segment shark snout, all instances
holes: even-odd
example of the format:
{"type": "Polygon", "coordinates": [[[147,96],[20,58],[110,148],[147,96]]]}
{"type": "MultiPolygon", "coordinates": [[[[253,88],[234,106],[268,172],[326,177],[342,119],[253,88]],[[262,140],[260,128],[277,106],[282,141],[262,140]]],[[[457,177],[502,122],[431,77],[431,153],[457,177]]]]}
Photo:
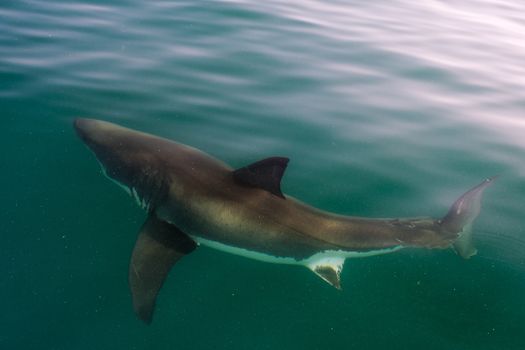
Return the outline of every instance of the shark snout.
{"type": "Polygon", "coordinates": [[[94,150],[97,149],[116,146],[120,143],[126,129],[111,123],[89,118],[76,118],[73,124],[77,134],[87,146],[94,150]]]}
{"type": "Polygon", "coordinates": [[[113,124],[94,119],[82,118],[76,118],[73,123],[75,131],[84,144],[95,153],[100,162],[104,162],[108,156],[114,156],[119,145],[122,142],[118,128],[113,124]]]}
{"type": "Polygon", "coordinates": [[[84,118],[76,118],[73,124],[76,132],[79,137],[83,140],[83,142],[89,145],[92,144],[97,133],[97,120],[90,119],[84,118]]]}

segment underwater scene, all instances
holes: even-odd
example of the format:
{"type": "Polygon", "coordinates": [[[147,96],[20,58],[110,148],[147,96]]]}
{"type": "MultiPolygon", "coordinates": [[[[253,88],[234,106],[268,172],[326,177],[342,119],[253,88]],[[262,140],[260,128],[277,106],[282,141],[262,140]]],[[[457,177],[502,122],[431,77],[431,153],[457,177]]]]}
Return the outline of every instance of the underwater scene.
{"type": "Polygon", "coordinates": [[[0,349],[494,349],[525,350],[525,49],[525,2],[506,0],[407,1],[305,0],[106,1],[6,0],[0,4],[0,85],[2,184],[0,265],[3,272],[0,285],[3,314],[0,318],[0,349]]]}

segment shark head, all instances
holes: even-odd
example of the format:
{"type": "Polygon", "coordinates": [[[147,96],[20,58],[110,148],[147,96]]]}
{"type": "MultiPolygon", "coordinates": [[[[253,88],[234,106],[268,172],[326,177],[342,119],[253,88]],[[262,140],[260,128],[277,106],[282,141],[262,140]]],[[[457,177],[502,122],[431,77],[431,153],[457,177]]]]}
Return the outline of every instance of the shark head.
{"type": "Polygon", "coordinates": [[[97,120],[80,118],[75,120],[74,127],[78,135],[88,147],[96,156],[101,165],[104,174],[119,185],[135,198],[140,206],[145,209],[151,209],[164,195],[166,185],[162,156],[160,139],[147,134],[136,131],[110,123],[97,120]]]}

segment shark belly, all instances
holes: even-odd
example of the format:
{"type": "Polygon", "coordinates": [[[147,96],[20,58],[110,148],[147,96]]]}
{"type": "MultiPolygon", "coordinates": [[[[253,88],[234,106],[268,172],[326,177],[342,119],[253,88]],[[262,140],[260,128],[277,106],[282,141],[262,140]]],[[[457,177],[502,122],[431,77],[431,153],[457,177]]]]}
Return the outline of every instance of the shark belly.
{"type": "Polygon", "coordinates": [[[300,260],[296,260],[295,258],[291,257],[282,257],[273,255],[244,248],[226,244],[217,241],[211,240],[197,236],[191,235],[189,236],[199,245],[207,246],[207,247],[228,253],[248,258],[265,262],[281,264],[300,264],[300,260]]]}
{"type": "Polygon", "coordinates": [[[310,267],[316,265],[332,262],[336,264],[342,264],[346,258],[359,258],[392,253],[405,247],[397,246],[381,249],[366,251],[334,250],[323,250],[303,259],[299,259],[289,256],[278,256],[227,244],[193,235],[189,235],[197,244],[228,253],[260,261],[277,264],[300,265],[310,267]]]}

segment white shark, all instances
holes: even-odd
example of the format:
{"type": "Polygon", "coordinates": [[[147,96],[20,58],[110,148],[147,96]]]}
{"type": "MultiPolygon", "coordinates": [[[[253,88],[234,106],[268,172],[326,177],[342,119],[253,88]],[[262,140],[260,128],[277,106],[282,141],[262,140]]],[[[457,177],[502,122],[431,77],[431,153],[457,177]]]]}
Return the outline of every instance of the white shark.
{"type": "Polygon", "coordinates": [[[129,281],[135,313],[146,323],[151,322],[157,295],[170,269],[179,259],[193,251],[199,244],[262,261],[305,266],[336,288],[341,288],[340,277],[345,259],[389,253],[405,248],[454,248],[461,257],[468,258],[477,253],[472,243],[471,226],[480,211],[482,194],[495,178],[489,178],[459,197],[442,219],[425,218],[375,219],[337,215],[313,208],[281,192],[280,183],[289,160],[283,157],[271,157],[235,170],[218,160],[194,148],[155,136],[102,121],[87,119],[76,119],[74,125],[77,133],[87,146],[94,152],[107,176],[125,189],[148,213],[148,217],[139,234],[132,256],[129,269],[129,281]]]}

